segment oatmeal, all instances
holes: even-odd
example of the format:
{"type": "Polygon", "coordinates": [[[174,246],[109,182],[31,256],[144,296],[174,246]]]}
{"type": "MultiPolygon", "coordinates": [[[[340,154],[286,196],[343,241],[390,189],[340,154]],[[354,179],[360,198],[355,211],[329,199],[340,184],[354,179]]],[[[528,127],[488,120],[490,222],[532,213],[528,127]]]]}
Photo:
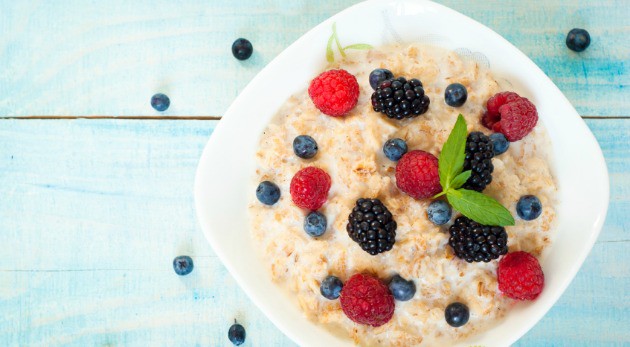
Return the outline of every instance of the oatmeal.
{"type": "MultiPolygon", "coordinates": [[[[400,138],[405,140],[410,150],[422,150],[438,156],[459,114],[465,117],[468,131],[492,132],[479,123],[488,99],[502,90],[490,71],[469,60],[463,60],[456,53],[432,47],[411,45],[352,52],[347,58],[328,67],[344,69],[356,77],[360,91],[357,105],[345,117],[332,117],[322,114],[314,105],[306,91],[299,92],[287,100],[262,135],[257,156],[256,181],[273,181],[282,193],[277,203],[269,207],[253,199],[249,207],[253,237],[262,249],[262,257],[274,281],[287,290],[308,318],[350,338],[358,345],[410,346],[415,345],[444,345],[490,328],[507,312],[515,301],[499,292],[496,274],[498,260],[469,263],[457,257],[449,245],[449,226],[459,214],[454,209],[450,224],[438,226],[427,219],[427,208],[432,199],[414,199],[398,189],[395,178],[396,163],[383,155],[383,145],[388,139],[400,138]],[[320,283],[330,274],[344,282],[355,273],[368,273],[385,280],[397,274],[415,283],[417,290],[411,301],[395,301],[395,311],[390,321],[378,327],[357,324],[344,315],[338,300],[327,300],[320,292],[320,283]],[[399,121],[374,111],[370,99],[373,91],[369,83],[369,73],[376,68],[388,68],[394,75],[420,79],[431,102],[427,112],[414,118],[399,121]],[[391,212],[397,224],[395,243],[391,250],[372,256],[350,238],[346,229],[348,218],[358,198],[378,198],[391,212]],[[297,207],[291,200],[290,183],[295,173],[308,166],[320,167],[330,176],[332,184],[325,203],[319,210],[328,220],[324,235],[315,238],[304,232],[304,220],[309,211],[297,207]],[[453,302],[464,302],[471,312],[468,323],[458,328],[449,327],[444,317],[444,309],[453,302]],[[300,135],[309,135],[317,142],[318,152],[312,159],[301,159],[293,153],[293,139],[300,135]],[[452,83],[462,83],[468,91],[467,101],[460,107],[450,107],[444,101],[445,88],[452,83]]],[[[526,251],[538,257],[551,240],[557,190],[548,161],[548,137],[540,122],[526,138],[510,144],[508,151],[493,158],[492,181],[483,192],[505,206],[515,218],[515,225],[506,227],[509,251],[526,251]],[[531,222],[516,217],[516,204],[520,197],[529,194],[537,196],[544,207],[541,215],[531,222]]]]}

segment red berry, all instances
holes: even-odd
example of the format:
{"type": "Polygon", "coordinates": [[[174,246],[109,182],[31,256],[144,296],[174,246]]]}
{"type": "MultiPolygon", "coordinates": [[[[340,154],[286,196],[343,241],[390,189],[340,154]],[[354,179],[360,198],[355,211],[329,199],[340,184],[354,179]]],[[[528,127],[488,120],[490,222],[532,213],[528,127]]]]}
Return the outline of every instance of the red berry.
{"type": "Polygon", "coordinates": [[[499,121],[500,121],[500,115],[499,110],[500,106],[513,101],[521,97],[513,92],[502,92],[496,94],[489,99],[486,104],[487,110],[482,120],[482,124],[492,130],[493,125],[499,121]]]}
{"type": "Polygon", "coordinates": [[[541,267],[537,259],[529,253],[521,251],[517,251],[508,254],[502,258],[498,265],[497,276],[499,290],[509,297],[518,300],[533,300],[542,292],[544,285],[544,275],[541,267]]]}
{"type": "Polygon", "coordinates": [[[318,109],[323,113],[330,116],[337,117],[347,114],[357,103],[359,95],[359,86],[356,77],[344,70],[341,69],[337,70],[331,70],[324,72],[311,81],[308,91],[310,98],[318,109]]]}
{"type": "Polygon", "coordinates": [[[487,110],[482,119],[482,124],[493,131],[503,133],[509,141],[513,142],[521,139],[531,132],[537,123],[538,117],[536,108],[528,99],[521,97],[517,94],[512,92],[503,92],[495,95],[486,102],[487,110]]]}
{"type": "Polygon", "coordinates": [[[386,323],[392,318],[395,307],[395,303],[394,298],[387,286],[378,279],[366,274],[355,274],[345,283],[340,295],[340,303],[343,311],[349,319],[357,323],[377,327],[386,323]]]}
{"type": "Polygon", "coordinates": [[[405,154],[398,162],[396,168],[396,183],[399,189],[416,199],[427,198],[431,197],[441,192],[442,188],[439,181],[438,160],[435,156],[427,152],[419,150],[415,150],[405,154]]]}
{"type": "Polygon", "coordinates": [[[324,170],[314,167],[307,167],[297,172],[292,179],[290,185],[290,192],[293,202],[299,207],[311,210],[317,210],[325,203],[331,184],[331,178],[324,170]]]}

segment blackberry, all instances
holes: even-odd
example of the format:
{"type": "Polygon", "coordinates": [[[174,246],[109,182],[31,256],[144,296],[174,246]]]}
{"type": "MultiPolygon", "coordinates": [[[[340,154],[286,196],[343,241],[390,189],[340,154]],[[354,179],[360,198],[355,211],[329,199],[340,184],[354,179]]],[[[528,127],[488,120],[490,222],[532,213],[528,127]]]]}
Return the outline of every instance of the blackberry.
{"type": "Polygon", "coordinates": [[[473,190],[480,192],[484,190],[488,184],[490,184],[492,180],[492,173],[494,168],[491,160],[494,156],[493,145],[489,137],[480,132],[471,132],[467,138],[465,152],[464,171],[468,170],[472,170],[472,173],[470,177],[463,186],[463,188],[473,190]]]}
{"type": "Polygon", "coordinates": [[[387,80],[383,81],[372,95],[371,100],[374,111],[383,113],[388,117],[400,120],[404,118],[412,118],[425,113],[428,109],[430,102],[429,98],[425,93],[421,81],[417,79],[411,79],[407,81],[404,77],[397,77],[399,78],[387,80]]]}
{"type": "Polygon", "coordinates": [[[487,262],[507,253],[508,249],[507,244],[508,235],[503,227],[482,225],[464,216],[461,216],[456,219],[454,224],[449,229],[450,234],[449,243],[458,257],[468,262],[487,262]]]}
{"type": "Polygon", "coordinates": [[[347,227],[347,232],[351,239],[359,244],[363,250],[372,255],[391,250],[395,242],[397,224],[393,219],[391,212],[387,208],[379,199],[364,199],[362,198],[357,200],[356,204],[349,216],[347,227]]]}

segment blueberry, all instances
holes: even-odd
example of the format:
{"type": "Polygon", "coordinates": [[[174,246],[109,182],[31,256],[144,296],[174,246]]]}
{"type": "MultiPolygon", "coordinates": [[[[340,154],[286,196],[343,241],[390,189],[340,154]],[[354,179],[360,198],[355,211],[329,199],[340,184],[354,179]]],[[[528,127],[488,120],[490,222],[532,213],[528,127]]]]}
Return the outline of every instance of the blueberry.
{"type": "Polygon", "coordinates": [[[390,291],[395,299],[401,301],[407,301],[411,299],[414,295],[416,291],[416,287],[413,281],[409,280],[409,282],[398,275],[394,275],[390,282],[389,287],[390,291]]]}
{"type": "Polygon", "coordinates": [[[452,214],[452,210],[449,204],[442,200],[435,200],[429,205],[427,209],[427,213],[428,219],[432,222],[437,225],[442,225],[447,223],[451,218],[452,214]]]}
{"type": "Polygon", "coordinates": [[[386,80],[391,79],[394,77],[391,71],[386,69],[379,68],[372,71],[369,76],[369,81],[371,86],[375,91],[381,83],[386,80]]]}
{"type": "Polygon", "coordinates": [[[173,266],[175,273],[181,276],[187,275],[187,274],[191,273],[194,267],[193,260],[188,256],[179,256],[173,259],[173,266]]]}
{"type": "Polygon", "coordinates": [[[312,158],[316,155],[318,150],[318,146],[315,140],[311,136],[305,135],[299,135],[294,139],[293,144],[293,149],[295,154],[299,157],[304,159],[308,159],[312,158]]]}
{"type": "Polygon", "coordinates": [[[530,221],[535,219],[541,215],[542,209],[542,205],[540,201],[536,196],[530,195],[525,195],[520,198],[517,204],[516,208],[518,216],[524,220],[530,221]]]}
{"type": "Polygon", "coordinates": [[[456,302],[447,306],[445,310],[445,318],[448,324],[453,327],[460,327],[464,325],[468,322],[469,318],[469,310],[467,306],[461,303],[456,302]]]}
{"type": "Polygon", "coordinates": [[[343,285],[342,281],[338,278],[334,276],[329,275],[322,281],[320,287],[320,291],[321,295],[330,300],[333,300],[339,298],[343,285]]]}
{"type": "Polygon", "coordinates": [[[407,145],[405,141],[399,138],[393,138],[395,139],[390,139],[386,141],[383,147],[383,152],[387,158],[393,161],[398,161],[406,153],[408,149],[407,145]]]}
{"type": "Polygon", "coordinates": [[[280,190],[278,186],[274,183],[269,181],[262,181],[258,186],[256,190],[256,196],[260,202],[266,205],[273,205],[279,200],[280,196],[280,190]]]}
{"type": "Polygon", "coordinates": [[[494,133],[489,136],[490,141],[493,145],[493,151],[495,156],[503,153],[507,151],[509,147],[509,142],[503,133],[494,133]]]}
{"type": "Polygon", "coordinates": [[[235,322],[229,329],[228,334],[228,338],[234,345],[238,346],[244,343],[246,336],[246,332],[243,326],[239,324],[235,321],[235,322]]]}
{"type": "Polygon", "coordinates": [[[168,96],[164,94],[160,93],[156,93],[158,94],[153,95],[151,99],[151,106],[156,110],[160,112],[162,112],[168,109],[170,105],[170,100],[168,96]]]}
{"type": "Polygon", "coordinates": [[[566,38],[566,44],[568,48],[576,52],[581,52],[585,50],[590,44],[590,35],[586,30],[578,28],[573,28],[575,29],[570,30],[566,38]]]}
{"type": "Polygon", "coordinates": [[[445,91],[445,100],[446,104],[453,107],[457,107],[461,106],[466,102],[467,98],[467,91],[465,86],[459,83],[455,83],[448,85],[445,91]]]}
{"type": "Polygon", "coordinates": [[[325,233],[327,225],[327,221],[325,216],[321,212],[313,211],[308,214],[305,219],[304,224],[304,229],[307,234],[313,237],[317,237],[321,236],[325,233]]]}
{"type": "Polygon", "coordinates": [[[253,47],[250,41],[243,38],[238,38],[232,45],[232,55],[239,60],[244,60],[249,59],[253,52],[253,47]]]}

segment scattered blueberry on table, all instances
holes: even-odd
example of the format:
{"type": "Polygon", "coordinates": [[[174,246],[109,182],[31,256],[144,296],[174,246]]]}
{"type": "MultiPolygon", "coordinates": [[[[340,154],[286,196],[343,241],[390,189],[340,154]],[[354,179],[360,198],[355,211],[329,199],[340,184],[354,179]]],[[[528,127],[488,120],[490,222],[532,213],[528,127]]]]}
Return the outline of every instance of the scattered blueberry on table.
{"type": "Polygon", "coordinates": [[[389,79],[393,79],[394,75],[393,74],[390,70],[386,69],[379,68],[372,71],[369,76],[369,80],[371,87],[375,90],[377,89],[380,84],[384,81],[389,79]]]}
{"type": "Polygon", "coordinates": [[[407,301],[411,299],[414,295],[416,291],[416,287],[413,281],[409,280],[406,280],[399,275],[394,275],[389,284],[389,289],[392,294],[396,300],[403,301],[407,301]]]}
{"type": "Polygon", "coordinates": [[[517,203],[516,210],[519,217],[524,220],[529,221],[533,220],[540,216],[542,209],[542,205],[540,201],[536,196],[530,195],[526,195],[521,197],[517,203]]]}
{"type": "Polygon", "coordinates": [[[312,237],[317,237],[321,236],[325,233],[327,225],[327,221],[325,216],[321,212],[313,211],[308,214],[305,219],[304,224],[304,229],[307,234],[312,237]]]}
{"type": "Polygon", "coordinates": [[[383,152],[387,158],[393,161],[397,161],[408,151],[408,147],[405,141],[399,138],[393,138],[395,139],[390,139],[386,141],[383,147],[383,152]]]}
{"type": "Polygon", "coordinates": [[[494,155],[499,155],[507,151],[509,147],[509,142],[503,133],[494,133],[489,136],[490,140],[492,143],[493,147],[494,155]]]}
{"type": "Polygon", "coordinates": [[[192,258],[188,256],[179,256],[173,259],[173,266],[175,273],[181,276],[187,275],[192,272],[194,266],[192,258]]]}
{"type": "Polygon", "coordinates": [[[244,328],[241,324],[238,324],[235,319],[235,323],[229,328],[228,334],[228,338],[234,345],[238,346],[244,343],[245,341],[246,336],[246,332],[244,328]]]}
{"type": "Polygon", "coordinates": [[[320,291],[321,295],[330,300],[333,300],[339,298],[341,291],[343,287],[343,284],[341,280],[335,276],[329,275],[322,281],[320,287],[320,291]]]}
{"type": "Polygon", "coordinates": [[[258,200],[262,203],[266,205],[273,205],[279,200],[280,196],[280,190],[278,186],[274,183],[269,181],[262,181],[258,186],[256,190],[256,196],[258,200]]]}
{"type": "Polygon", "coordinates": [[[170,105],[170,100],[168,96],[164,94],[160,93],[156,93],[158,94],[153,95],[151,99],[151,106],[156,110],[160,112],[162,112],[168,109],[170,105]]]}
{"type": "Polygon", "coordinates": [[[467,90],[465,86],[459,83],[454,83],[447,86],[445,90],[445,100],[446,104],[453,107],[457,107],[461,106],[466,102],[467,98],[467,90]]]}
{"type": "Polygon", "coordinates": [[[455,302],[447,306],[445,310],[445,318],[448,324],[453,327],[460,327],[464,325],[468,322],[469,318],[469,310],[467,306],[459,302],[455,302]]]}
{"type": "Polygon", "coordinates": [[[236,59],[241,60],[245,60],[251,57],[253,51],[253,47],[250,41],[246,39],[242,38],[238,38],[232,45],[232,53],[236,59]]]}
{"type": "Polygon", "coordinates": [[[437,225],[442,225],[447,223],[451,218],[452,214],[452,210],[450,206],[446,201],[440,200],[435,200],[429,205],[427,209],[427,213],[428,219],[432,222],[437,225]]]}
{"type": "Polygon", "coordinates": [[[295,154],[299,157],[305,159],[311,159],[316,155],[318,150],[318,146],[315,140],[311,136],[307,135],[299,135],[294,139],[293,144],[293,149],[295,154]]]}
{"type": "Polygon", "coordinates": [[[570,30],[566,38],[566,44],[568,48],[576,52],[581,52],[585,50],[590,44],[591,39],[589,33],[585,29],[575,28],[570,30]]]}

